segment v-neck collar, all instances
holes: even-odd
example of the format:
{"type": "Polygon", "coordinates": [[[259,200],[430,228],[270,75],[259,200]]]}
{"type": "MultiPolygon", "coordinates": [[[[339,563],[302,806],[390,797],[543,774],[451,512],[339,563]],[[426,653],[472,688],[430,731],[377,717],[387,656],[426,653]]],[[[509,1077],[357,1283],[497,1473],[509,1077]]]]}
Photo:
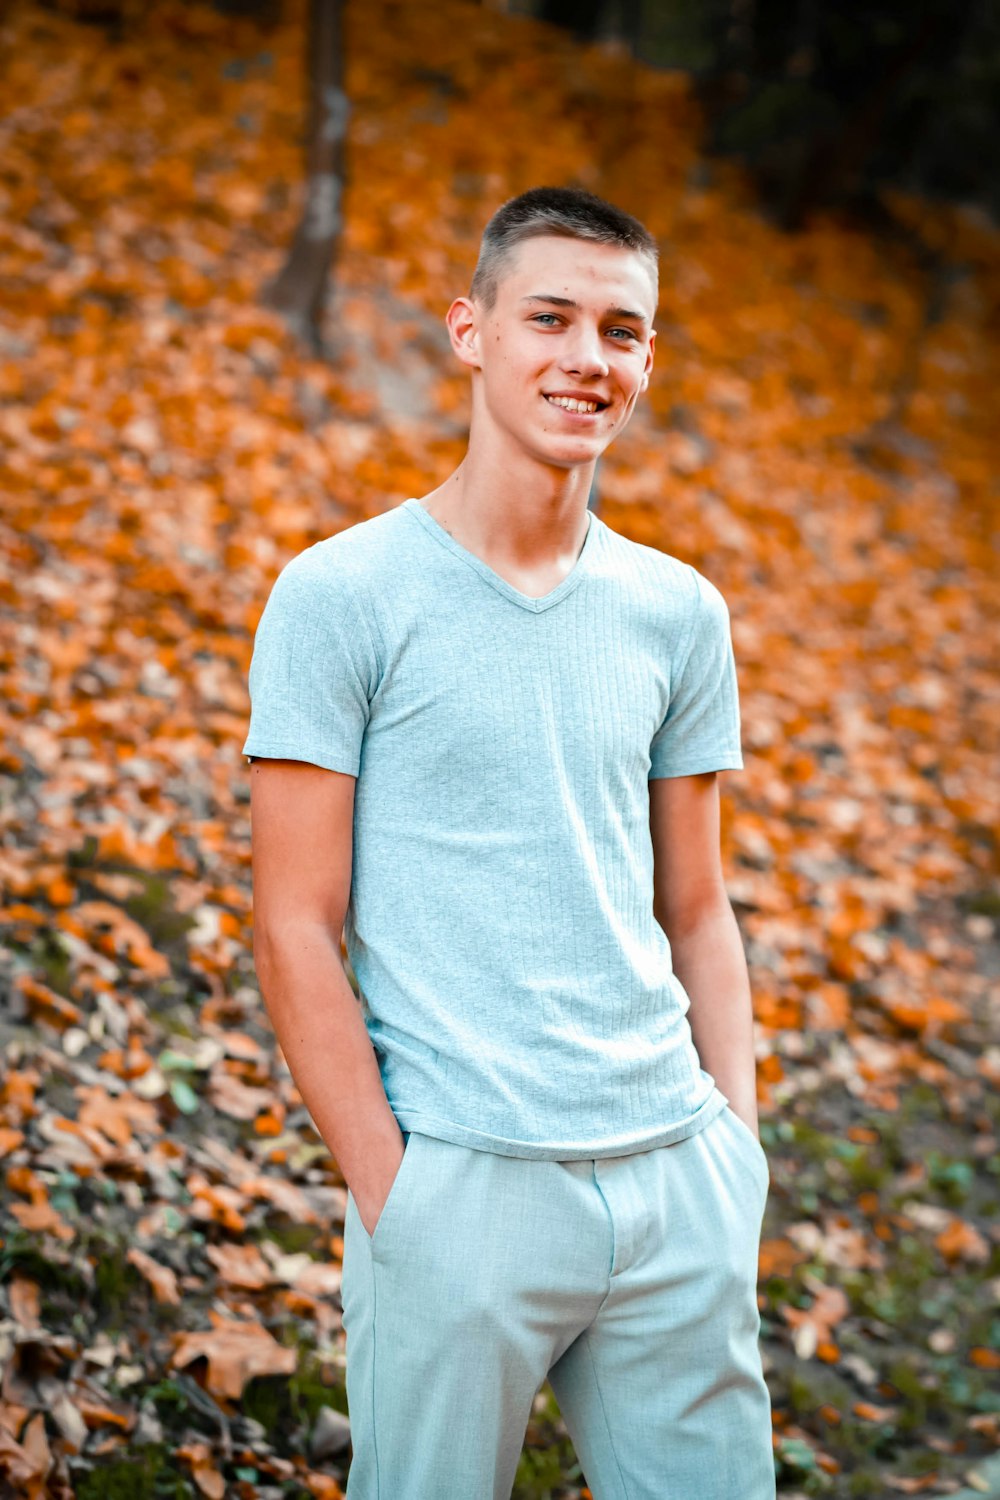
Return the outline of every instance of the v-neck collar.
{"type": "Polygon", "coordinates": [[[583,545],[572,569],[554,589],[541,597],[532,597],[518,590],[486,564],[482,559],[459,543],[423,506],[418,499],[411,497],[403,502],[402,509],[410,514],[443,546],[472,569],[487,583],[511,602],[533,613],[540,613],[558,603],[576,588],[588,570],[595,547],[598,530],[602,523],[594,512],[588,511],[589,524],[583,545]]]}

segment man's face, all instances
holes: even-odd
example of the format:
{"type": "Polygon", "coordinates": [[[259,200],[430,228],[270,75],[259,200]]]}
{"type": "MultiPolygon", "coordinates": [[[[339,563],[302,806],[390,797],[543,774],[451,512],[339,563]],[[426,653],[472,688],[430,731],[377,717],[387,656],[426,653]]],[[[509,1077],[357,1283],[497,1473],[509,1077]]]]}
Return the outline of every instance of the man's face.
{"type": "Polygon", "coordinates": [[[478,367],[482,374],[481,397],[488,422],[541,461],[563,468],[593,462],[625,426],[652,369],[656,296],[649,262],[635,251],[550,234],[522,241],[502,270],[495,305],[487,314],[478,304],[478,367]]]}

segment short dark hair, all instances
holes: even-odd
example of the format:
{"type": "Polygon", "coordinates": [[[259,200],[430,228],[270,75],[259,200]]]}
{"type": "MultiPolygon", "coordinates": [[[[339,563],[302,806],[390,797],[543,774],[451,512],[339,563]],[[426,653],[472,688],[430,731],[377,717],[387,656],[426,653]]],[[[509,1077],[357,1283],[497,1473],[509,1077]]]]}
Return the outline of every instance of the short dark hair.
{"type": "Polygon", "coordinates": [[[516,246],[526,239],[544,235],[558,235],[631,249],[644,256],[648,262],[655,284],[658,272],[658,245],[653,236],[638,219],[597,196],[584,190],[562,187],[536,187],[508,200],[494,213],[484,230],[470,292],[489,311],[495,303],[500,272],[516,246]]]}

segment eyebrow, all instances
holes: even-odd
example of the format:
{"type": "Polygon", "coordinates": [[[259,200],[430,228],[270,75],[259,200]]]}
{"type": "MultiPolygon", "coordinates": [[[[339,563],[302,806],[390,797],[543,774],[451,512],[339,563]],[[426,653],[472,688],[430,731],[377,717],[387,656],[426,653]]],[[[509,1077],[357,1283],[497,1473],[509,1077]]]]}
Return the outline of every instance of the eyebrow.
{"type": "MultiPolygon", "coordinates": [[[[539,302],[579,310],[580,305],[574,300],[550,294],[531,294],[521,299],[522,302],[539,302]]],[[[649,319],[644,313],[622,307],[608,307],[605,311],[605,316],[632,320],[643,323],[648,323],[649,319]]]]}

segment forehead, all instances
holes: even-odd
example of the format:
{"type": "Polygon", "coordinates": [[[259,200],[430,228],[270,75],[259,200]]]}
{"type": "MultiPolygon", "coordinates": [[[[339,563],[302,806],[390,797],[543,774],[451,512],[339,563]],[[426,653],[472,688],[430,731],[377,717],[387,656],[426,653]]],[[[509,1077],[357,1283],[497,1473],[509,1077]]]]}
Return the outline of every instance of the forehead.
{"type": "Polygon", "coordinates": [[[653,269],[648,258],[627,248],[558,235],[540,235],[526,239],[514,248],[500,273],[499,297],[508,304],[530,295],[552,295],[571,298],[584,306],[617,304],[644,312],[651,322],[655,314],[657,300],[653,269]]]}

